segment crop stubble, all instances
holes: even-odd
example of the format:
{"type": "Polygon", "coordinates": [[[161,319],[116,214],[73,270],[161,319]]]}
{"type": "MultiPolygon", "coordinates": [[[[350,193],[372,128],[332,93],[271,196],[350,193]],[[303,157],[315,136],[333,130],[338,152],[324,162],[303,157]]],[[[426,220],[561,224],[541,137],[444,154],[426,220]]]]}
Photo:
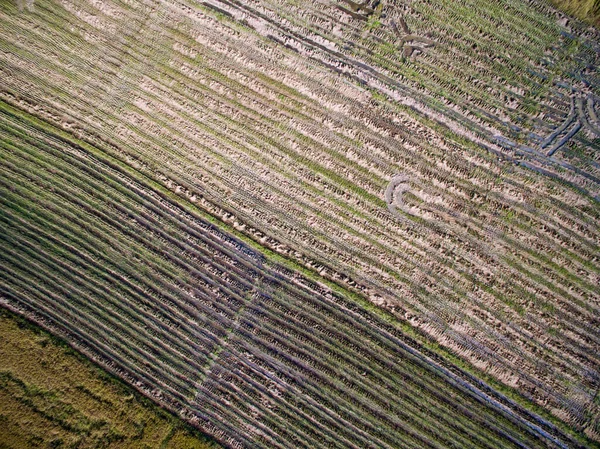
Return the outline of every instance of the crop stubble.
{"type": "MultiPolygon", "coordinates": [[[[495,448],[494,434],[508,441],[531,437],[524,422],[477,402],[491,428],[472,426],[467,404],[449,421],[452,403],[434,394],[442,379],[423,379],[424,367],[400,351],[373,317],[346,321],[344,300],[313,287],[297,287],[292,278],[191,211],[203,211],[264,246],[383,307],[594,438],[598,438],[597,372],[599,368],[598,221],[597,142],[580,132],[574,144],[550,157],[533,148],[568,116],[568,94],[551,81],[537,87],[545,49],[567,40],[539,3],[509,2],[506,9],[473,1],[479,16],[458,17],[456,8],[384,2],[382,23],[405,17],[416,34],[431,30],[438,45],[410,60],[403,59],[391,27],[369,28],[328,3],[298,6],[293,2],[213,2],[217,9],[186,2],[86,3],[36,2],[32,12],[3,5],[0,35],[3,109],[3,222],[5,227],[2,284],[6,303],[36,316],[156,398],[224,438],[244,445],[374,447],[470,445],[465,434],[495,448]],[[398,171],[407,175],[401,221],[386,209],[385,189],[398,171]],[[536,91],[539,111],[529,111],[527,92],[536,91]],[[364,376],[358,360],[378,368],[364,376]],[[51,124],[41,130],[29,113],[51,124]],[[423,416],[421,399],[437,416],[423,416]],[[404,394],[405,400],[394,405],[389,398],[404,394]],[[397,387],[400,378],[411,382],[411,388],[397,387]],[[80,148],[77,139],[84,139],[93,150],[80,148]],[[538,119],[555,114],[554,124],[538,119]],[[496,145],[500,134],[510,145],[496,145]],[[363,319],[366,333],[356,335],[363,319]]],[[[576,41],[586,58],[597,35],[576,41]]],[[[556,63],[547,71],[557,78],[572,68],[556,63]]],[[[455,400],[476,401],[460,389],[455,400]]]]}

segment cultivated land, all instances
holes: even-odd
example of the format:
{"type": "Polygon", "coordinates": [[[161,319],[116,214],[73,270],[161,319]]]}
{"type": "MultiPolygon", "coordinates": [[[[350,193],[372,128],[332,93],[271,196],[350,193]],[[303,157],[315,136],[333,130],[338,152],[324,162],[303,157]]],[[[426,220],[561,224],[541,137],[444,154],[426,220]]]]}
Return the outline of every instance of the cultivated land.
{"type": "Polygon", "coordinates": [[[38,448],[149,448],[176,449],[216,449],[220,446],[204,437],[189,426],[182,426],[179,419],[169,415],[133,390],[106,374],[46,332],[41,332],[22,319],[0,310],[0,421],[0,447],[4,449],[38,448]]]}
{"type": "Polygon", "coordinates": [[[600,78],[600,37],[595,29],[587,28],[537,1],[399,2],[206,1],[81,2],[64,0],[0,5],[0,245],[0,301],[56,333],[149,396],[229,445],[248,447],[585,447],[600,442],[600,78]]]}

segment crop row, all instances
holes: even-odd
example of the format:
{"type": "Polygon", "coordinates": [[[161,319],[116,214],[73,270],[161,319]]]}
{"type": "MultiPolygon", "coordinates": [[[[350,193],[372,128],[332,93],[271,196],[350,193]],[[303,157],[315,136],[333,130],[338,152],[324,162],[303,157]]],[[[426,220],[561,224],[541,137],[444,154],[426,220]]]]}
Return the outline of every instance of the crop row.
{"type": "Polygon", "coordinates": [[[226,418],[220,429],[229,438],[239,437],[250,448],[258,441],[270,447],[286,447],[297,442],[298,447],[445,447],[450,444],[470,448],[474,441],[483,447],[512,447],[525,440],[533,447],[543,442],[522,422],[477,399],[466,389],[451,386],[427,365],[402,352],[384,331],[358,315],[349,314],[316,291],[293,286],[291,280],[277,273],[267,264],[253,261],[211,240],[207,225],[199,226],[171,201],[168,209],[155,206],[161,196],[140,179],[128,179],[116,166],[112,169],[79,149],[24,122],[22,117],[4,115],[2,125],[2,251],[2,295],[11,304],[35,311],[100,357],[109,360],[170,406],[189,410],[196,402],[206,420],[219,427],[220,418],[226,418]],[[277,387],[266,388],[272,380],[277,387]],[[216,257],[208,257],[210,247],[216,257]]]}
{"type": "MultiPolygon", "coordinates": [[[[86,4],[67,12],[41,1],[37,12],[53,26],[25,29],[23,16],[8,17],[2,39],[3,49],[19,57],[6,57],[7,91],[59,112],[66,124],[100,146],[112,142],[115,155],[125,161],[138,161],[145,174],[219,216],[226,217],[253,237],[261,233],[271,246],[336,280],[343,280],[369,295],[383,296],[386,305],[473,360],[490,362],[561,404],[571,394],[568,385],[581,383],[581,372],[599,365],[592,349],[597,343],[596,321],[598,299],[596,290],[598,235],[593,225],[598,215],[588,198],[577,196],[583,207],[570,206],[574,191],[536,175],[498,163],[482,151],[416,122],[412,113],[369,101],[369,94],[329,76],[316,64],[310,64],[249,28],[228,20],[215,21],[209,12],[181,2],[167,14],[182,17],[154,30],[167,19],[115,2],[116,16],[86,4]],[[410,173],[411,192],[406,193],[407,223],[398,223],[386,210],[382,194],[393,172],[410,173]],[[107,40],[103,27],[132,22],[132,29],[152,28],[160,38],[145,40],[142,33],[127,33],[122,40],[107,40]],[[88,23],[71,15],[84,11],[97,13],[98,23],[88,23]],[[559,369],[558,377],[536,362],[540,358],[559,369]],[[97,56],[112,69],[98,70],[97,56]],[[45,55],[68,53],[70,58],[55,59],[45,55]],[[18,44],[12,39],[11,32],[24,38],[18,44]],[[460,329],[457,323],[468,323],[468,330],[460,329]],[[499,237],[491,246],[488,235],[499,237]],[[176,49],[166,56],[164,46],[176,49]],[[92,112],[95,122],[83,119],[92,112]],[[288,87],[276,79],[285,76],[288,87]]],[[[124,196],[129,184],[115,194],[124,199],[110,209],[113,216],[106,232],[124,232],[123,222],[149,233],[141,242],[146,253],[157,251],[157,263],[167,271],[155,275],[166,285],[182,284],[191,289],[214,288],[216,275],[228,286],[212,292],[218,298],[231,297],[235,311],[220,311],[217,300],[198,295],[206,306],[232,318],[243,302],[246,273],[228,280],[229,256],[219,256],[220,263],[200,272],[195,268],[213,256],[181,242],[180,235],[207,249],[208,243],[185,232],[161,212],[164,203],[159,200],[151,207],[137,208],[138,198],[124,196]]],[[[80,198],[90,192],[78,185],[80,198]]],[[[425,29],[406,18],[417,31],[425,29]]]]}

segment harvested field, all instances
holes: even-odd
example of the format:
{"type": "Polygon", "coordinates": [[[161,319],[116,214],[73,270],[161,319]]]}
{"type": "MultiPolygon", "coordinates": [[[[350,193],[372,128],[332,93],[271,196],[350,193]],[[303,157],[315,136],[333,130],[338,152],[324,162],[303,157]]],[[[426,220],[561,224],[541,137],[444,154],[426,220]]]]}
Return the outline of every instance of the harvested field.
{"type": "Polygon", "coordinates": [[[0,265],[0,302],[38,322],[158,402],[232,447],[586,447],[600,442],[600,123],[600,34],[538,1],[381,2],[264,0],[158,1],[40,1],[23,5],[4,1],[0,6],[0,265]]]}

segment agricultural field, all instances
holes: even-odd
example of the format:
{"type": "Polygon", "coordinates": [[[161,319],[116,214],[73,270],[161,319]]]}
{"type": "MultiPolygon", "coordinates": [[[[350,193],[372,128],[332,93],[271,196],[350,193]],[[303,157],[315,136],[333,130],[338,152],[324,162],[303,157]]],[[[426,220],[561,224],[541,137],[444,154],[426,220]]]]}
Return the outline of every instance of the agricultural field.
{"type": "Polygon", "coordinates": [[[77,447],[84,448],[100,447],[111,448],[216,449],[221,447],[208,439],[190,426],[182,426],[181,420],[168,414],[129,387],[109,376],[54,337],[10,313],[0,309],[0,426],[0,447],[4,449],[77,447]]]}
{"type": "Polygon", "coordinates": [[[230,447],[307,448],[577,448],[600,446],[600,33],[538,0],[397,1],[189,0],[31,0],[0,3],[0,305],[36,322],[156,402],[230,447]]]}

